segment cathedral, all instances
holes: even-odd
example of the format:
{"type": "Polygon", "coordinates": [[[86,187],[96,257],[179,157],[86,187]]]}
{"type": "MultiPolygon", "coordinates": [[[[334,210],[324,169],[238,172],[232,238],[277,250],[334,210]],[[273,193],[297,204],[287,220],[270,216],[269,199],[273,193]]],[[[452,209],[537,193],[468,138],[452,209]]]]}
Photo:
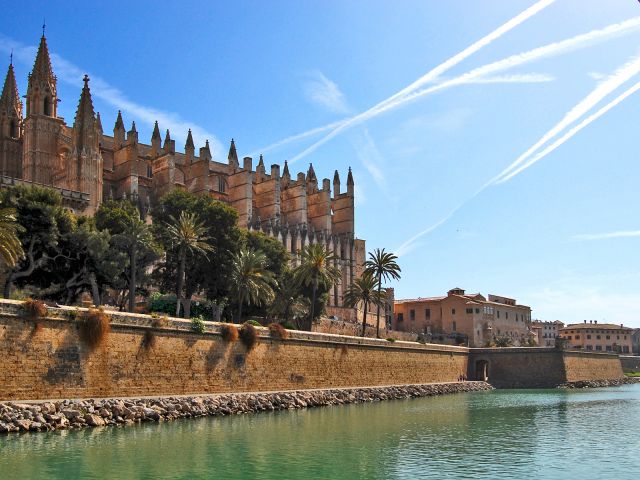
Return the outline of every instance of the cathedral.
{"type": "Polygon", "coordinates": [[[213,160],[208,141],[197,152],[190,130],[184,146],[184,153],[178,152],[168,130],[163,141],[157,121],[149,144],[141,143],[133,121],[128,131],[119,111],[111,136],[104,132],[100,114],[94,111],[88,76],[84,76],[84,82],[73,124],[69,126],[57,113],[57,80],[52,67],[46,39],[43,33],[32,71],[28,77],[25,111],[18,92],[13,63],[9,65],[0,100],[0,187],[7,188],[17,184],[36,184],[55,188],[61,193],[65,205],[78,213],[92,215],[104,200],[126,198],[135,202],[144,216],[156,199],[175,188],[213,197],[232,206],[238,213],[240,227],[260,231],[279,240],[293,255],[308,243],[323,243],[339,258],[336,262],[342,273],[342,281],[335,285],[330,295],[328,313],[344,319],[353,319],[354,310],[342,308],[343,290],[360,274],[365,258],[365,242],[354,238],[354,182],[350,168],[347,176],[346,191],[341,191],[340,175],[336,170],[332,181],[326,178],[319,182],[311,164],[307,172],[291,176],[286,160],[282,169],[277,163],[266,168],[262,154],[254,170],[252,157],[238,158],[235,141],[231,140],[227,162],[213,160]]]}

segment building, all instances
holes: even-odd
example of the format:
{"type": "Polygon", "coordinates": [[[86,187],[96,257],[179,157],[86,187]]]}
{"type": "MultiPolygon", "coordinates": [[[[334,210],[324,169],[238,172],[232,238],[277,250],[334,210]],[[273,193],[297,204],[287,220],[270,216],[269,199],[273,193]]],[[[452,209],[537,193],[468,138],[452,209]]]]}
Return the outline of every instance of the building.
{"type": "Polygon", "coordinates": [[[591,351],[595,351],[616,352],[628,354],[632,352],[632,341],[633,329],[615,324],[600,323],[596,320],[591,320],[587,323],[586,319],[583,323],[573,324],[569,324],[560,330],[560,335],[567,341],[567,348],[580,349],[591,351]]]}
{"type": "Polygon", "coordinates": [[[94,111],[88,76],[85,76],[73,125],[68,125],[57,113],[57,81],[51,62],[46,39],[43,33],[28,82],[25,112],[19,95],[13,63],[9,65],[0,100],[0,188],[18,184],[36,184],[59,189],[66,206],[77,212],[90,215],[107,199],[129,199],[135,202],[144,216],[157,198],[175,188],[210,196],[231,205],[239,214],[239,227],[261,231],[280,240],[291,253],[296,253],[308,243],[324,243],[338,258],[335,264],[342,272],[342,281],[335,285],[329,297],[330,314],[345,317],[354,316],[353,309],[341,309],[343,291],[358,274],[357,267],[365,262],[365,242],[354,237],[354,181],[350,168],[346,180],[346,190],[342,191],[340,175],[336,170],[332,180],[326,178],[319,182],[311,164],[307,171],[292,176],[286,161],[282,169],[276,163],[267,168],[261,154],[254,171],[253,158],[245,157],[240,161],[232,138],[226,162],[213,159],[208,142],[197,150],[189,130],[183,152],[178,152],[168,129],[162,141],[157,121],[149,144],[140,142],[134,121],[127,132],[122,115],[119,111],[111,134],[104,133],[101,115],[94,111]]]}
{"type": "Polygon", "coordinates": [[[559,334],[560,329],[564,328],[564,323],[558,320],[552,321],[533,320],[531,324],[531,329],[536,335],[536,344],[540,347],[555,347],[556,343],[556,338],[559,334]]]}
{"type": "Polygon", "coordinates": [[[636,328],[633,332],[632,337],[633,348],[632,349],[633,353],[637,355],[640,355],[640,328],[636,328]]]}
{"type": "Polygon", "coordinates": [[[445,296],[411,299],[400,299],[395,301],[393,329],[422,334],[432,339],[435,335],[444,341],[444,336],[456,339],[456,343],[463,341],[471,346],[481,347],[497,339],[507,339],[515,345],[526,345],[531,335],[531,307],[517,304],[515,299],[494,295],[483,296],[479,293],[467,294],[461,288],[453,288],[445,296]]]}

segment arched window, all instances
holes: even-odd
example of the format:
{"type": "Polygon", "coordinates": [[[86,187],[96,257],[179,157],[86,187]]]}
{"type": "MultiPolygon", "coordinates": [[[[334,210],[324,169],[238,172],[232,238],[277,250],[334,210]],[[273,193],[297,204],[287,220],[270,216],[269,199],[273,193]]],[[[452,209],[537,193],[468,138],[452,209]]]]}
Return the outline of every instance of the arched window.
{"type": "Polygon", "coordinates": [[[17,126],[15,120],[11,120],[9,127],[9,136],[12,138],[16,138],[18,137],[17,126]]]}
{"type": "Polygon", "coordinates": [[[49,116],[51,116],[51,101],[49,97],[45,97],[44,101],[43,108],[44,115],[49,116]]]}

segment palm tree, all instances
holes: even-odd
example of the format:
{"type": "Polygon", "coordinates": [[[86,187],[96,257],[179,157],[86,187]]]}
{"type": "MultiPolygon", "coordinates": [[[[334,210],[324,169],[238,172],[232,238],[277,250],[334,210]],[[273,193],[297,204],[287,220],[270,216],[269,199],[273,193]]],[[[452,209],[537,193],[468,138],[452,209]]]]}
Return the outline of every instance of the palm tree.
{"type": "Polygon", "coordinates": [[[274,301],[270,309],[270,313],[281,319],[285,323],[292,319],[296,319],[306,317],[309,312],[308,300],[302,294],[300,287],[293,274],[290,270],[286,270],[281,275],[278,282],[278,288],[276,289],[274,301]]]}
{"type": "Polygon", "coordinates": [[[244,303],[259,306],[272,301],[275,295],[273,288],[277,285],[273,272],[267,269],[268,260],[266,256],[263,252],[244,248],[237,253],[233,255],[231,278],[232,290],[236,297],[238,302],[237,319],[240,324],[242,317],[242,308],[244,303]]]}
{"type": "Polygon", "coordinates": [[[364,310],[363,314],[362,331],[362,336],[365,337],[367,312],[369,304],[380,305],[383,300],[380,293],[379,284],[377,279],[371,272],[365,271],[362,276],[354,281],[347,289],[344,295],[344,302],[347,307],[356,307],[359,303],[363,303],[364,310]]]}
{"type": "Polygon", "coordinates": [[[17,234],[25,229],[17,222],[15,209],[9,208],[0,208],[0,255],[8,266],[12,268],[24,257],[24,253],[21,242],[17,234]]]}
{"type": "Polygon", "coordinates": [[[123,232],[117,236],[122,240],[127,249],[129,257],[130,268],[129,285],[129,311],[133,313],[135,306],[135,294],[137,286],[137,271],[138,253],[142,250],[153,247],[153,239],[149,225],[136,216],[130,216],[123,219],[123,232]]]}
{"type": "Polygon", "coordinates": [[[182,292],[185,279],[186,262],[187,254],[201,255],[206,257],[207,253],[213,251],[214,247],[209,243],[210,239],[206,234],[207,229],[198,219],[195,213],[190,213],[183,211],[177,220],[172,216],[170,216],[170,223],[166,224],[167,232],[170,238],[177,248],[178,258],[178,266],[176,291],[177,295],[176,316],[179,316],[182,298],[182,292]]]}
{"type": "Polygon", "coordinates": [[[312,322],[315,316],[315,308],[318,286],[323,285],[329,288],[340,279],[341,275],[340,270],[332,265],[337,258],[322,244],[315,243],[306,245],[301,252],[301,262],[299,266],[295,268],[294,275],[299,285],[310,286],[312,290],[311,304],[308,328],[310,331],[312,322]]]}
{"type": "MultiPolygon", "coordinates": [[[[381,298],[381,289],[383,280],[386,282],[392,279],[396,280],[400,279],[400,274],[401,270],[396,261],[398,257],[391,253],[387,252],[383,249],[375,249],[374,252],[369,252],[369,259],[365,263],[365,271],[370,273],[377,279],[378,285],[378,294],[381,298]]],[[[379,338],[380,316],[381,303],[377,305],[376,337],[379,338]]]]}

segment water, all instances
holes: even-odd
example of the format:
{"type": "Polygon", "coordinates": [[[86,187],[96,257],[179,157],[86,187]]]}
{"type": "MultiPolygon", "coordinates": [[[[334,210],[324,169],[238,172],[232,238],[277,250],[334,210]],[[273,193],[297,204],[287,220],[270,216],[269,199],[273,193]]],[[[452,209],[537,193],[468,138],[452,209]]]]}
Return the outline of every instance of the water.
{"type": "Polygon", "coordinates": [[[242,479],[311,478],[324,479],[345,478],[397,479],[420,478],[520,479],[529,478],[556,479],[636,479],[640,477],[640,384],[615,388],[591,390],[508,390],[473,393],[422,399],[229,417],[188,420],[123,428],[107,428],[5,436],[0,437],[0,479],[154,479],[238,478],[242,479]]]}

